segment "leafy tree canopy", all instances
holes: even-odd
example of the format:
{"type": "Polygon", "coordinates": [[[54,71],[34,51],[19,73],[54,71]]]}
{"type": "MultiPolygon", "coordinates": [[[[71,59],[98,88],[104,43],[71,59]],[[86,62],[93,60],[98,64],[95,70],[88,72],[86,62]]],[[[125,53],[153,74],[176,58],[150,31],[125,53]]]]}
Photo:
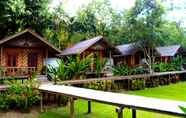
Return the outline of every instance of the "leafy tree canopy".
{"type": "Polygon", "coordinates": [[[33,28],[37,32],[44,35],[46,37],[54,44],[59,48],[63,49],[79,41],[99,35],[103,35],[111,42],[115,44],[120,44],[139,41],[143,42],[154,47],[157,45],[162,45],[177,44],[179,41],[184,47],[186,38],[183,27],[182,29],[179,24],[165,20],[164,16],[166,11],[162,6],[157,0],[136,0],[135,6],[129,10],[117,11],[112,8],[109,0],[94,0],[86,6],[82,6],[77,12],[76,16],[70,16],[64,9],[63,3],[59,5],[52,11],[49,7],[51,0],[0,0],[0,28],[0,38],[4,37],[27,28],[33,28]]]}

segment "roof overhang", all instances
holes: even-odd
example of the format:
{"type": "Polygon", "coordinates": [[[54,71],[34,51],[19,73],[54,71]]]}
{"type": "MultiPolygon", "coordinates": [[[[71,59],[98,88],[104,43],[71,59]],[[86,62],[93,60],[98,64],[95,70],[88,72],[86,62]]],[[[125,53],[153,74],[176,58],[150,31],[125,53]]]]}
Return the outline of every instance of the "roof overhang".
{"type": "Polygon", "coordinates": [[[29,33],[38,39],[49,47],[56,51],[57,53],[61,53],[61,50],[59,49],[49,42],[48,41],[48,40],[40,36],[39,34],[28,28],[29,29],[26,29],[20,32],[13,35],[12,35],[0,40],[0,45],[2,45],[7,42],[16,38],[17,37],[22,35],[26,33],[29,33]]]}

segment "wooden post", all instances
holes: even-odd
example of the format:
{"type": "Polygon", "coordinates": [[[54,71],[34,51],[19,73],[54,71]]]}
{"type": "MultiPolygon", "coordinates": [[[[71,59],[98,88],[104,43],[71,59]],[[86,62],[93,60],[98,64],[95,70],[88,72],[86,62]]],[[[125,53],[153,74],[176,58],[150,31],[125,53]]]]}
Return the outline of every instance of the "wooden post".
{"type": "MultiPolygon", "coordinates": [[[[1,46],[0,57],[0,66],[3,66],[3,46],[1,46]]],[[[5,76],[5,71],[3,70],[4,71],[0,73],[1,78],[2,77],[5,76]]]]}
{"type": "MultiPolygon", "coordinates": [[[[46,62],[48,58],[48,49],[46,47],[45,54],[45,66],[47,67],[47,63],[46,62]]],[[[45,70],[45,75],[47,75],[47,68],[45,70]]]]}
{"type": "Polygon", "coordinates": [[[1,58],[0,60],[2,61],[0,63],[2,67],[3,61],[3,46],[1,46],[1,53],[0,51],[1,55],[0,54],[1,58]]]}
{"type": "Polygon", "coordinates": [[[109,58],[111,66],[113,66],[112,63],[113,65],[112,60],[112,51],[110,49],[109,54],[109,58]]]}
{"type": "Polygon", "coordinates": [[[88,113],[87,111],[88,114],[91,113],[91,101],[88,101],[88,113]]]}
{"type": "Polygon", "coordinates": [[[127,88],[129,91],[131,87],[129,86],[131,86],[130,81],[130,79],[127,79],[127,88]]]}
{"type": "Polygon", "coordinates": [[[41,91],[40,96],[40,112],[43,112],[43,93],[41,91]]]}
{"type": "Polygon", "coordinates": [[[136,110],[134,109],[132,109],[132,118],[136,118],[136,110]]]}
{"type": "Polygon", "coordinates": [[[146,87],[146,78],[144,78],[143,81],[143,89],[147,88],[146,87]]]}
{"type": "Polygon", "coordinates": [[[70,99],[70,118],[74,118],[74,100],[72,96],[70,99]]]}
{"type": "Polygon", "coordinates": [[[118,113],[118,118],[123,118],[123,111],[124,107],[123,106],[119,106],[121,107],[116,108],[116,112],[118,113]]]}

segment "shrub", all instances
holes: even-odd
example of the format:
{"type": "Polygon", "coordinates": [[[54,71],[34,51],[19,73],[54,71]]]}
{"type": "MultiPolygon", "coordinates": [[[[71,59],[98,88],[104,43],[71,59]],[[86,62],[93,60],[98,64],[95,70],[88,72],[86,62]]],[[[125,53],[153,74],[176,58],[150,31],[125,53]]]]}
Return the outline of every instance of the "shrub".
{"type": "Polygon", "coordinates": [[[97,55],[96,54],[95,63],[95,67],[96,77],[101,77],[101,74],[106,64],[107,60],[103,58],[101,58],[97,55]]]}
{"type": "Polygon", "coordinates": [[[9,108],[9,103],[7,98],[8,98],[6,93],[1,93],[0,96],[0,110],[8,110],[9,108]]]}
{"type": "Polygon", "coordinates": [[[160,62],[160,63],[153,64],[153,70],[156,72],[165,72],[169,70],[169,64],[164,62],[160,62]]]}
{"type": "Polygon", "coordinates": [[[15,81],[11,82],[10,87],[8,89],[8,94],[9,98],[13,101],[15,101],[16,105],[16,107],[24,111],[30,110],[29,109],[29,108],[39,101],[39,91],[37,90],[38,84],[36,84],[36,81],[32,79],[25,81],[23,84],[17,81],[15,81]]]}
{"type": "Polygon", "coordinates": [[[28,80],[26,80],[23,84],[18,81],[15,81],[13,80],[9,82],[9,87],[6,93],[4,93],[0,94],[0,109],[2,110],[13,109],[15,108],[25,112],[29,111],[29,108],[33,106],[34,104],[38,102],[40,98],[39,97],[39,91],[37,89],[38,85],[36,81],[32,79],[28,80]]]}
{"type": "Polygon", "coordinates": [[[115,75],[122,76],[129,75],[130,71],[130,68],[126,65],[117,65],[119,66],[115,66],[113,69],[113,74],[115,75]]]}
{"type": "Polygon", "coordinates": [[[84,85],[85,88],[93,89],[97,90],[101,90],[106,91],[116,90],[117,88],[114,83],[110,80],[109,82],[109,80],[105,81],[99,80],[101,81],[92,82],[85,84],[84,85]]]}
{"type": "Polygon", "coordinates": [[[146,80],[140,79],[139,78],[137,79],[132,80],[131,89],[134,90],[139,90],[144,89],[145,85],[144,87],[144,81],[146,80]]]}
{"type": "Polygon", "coordinates": [[[64,60],[57,61],[58,65],[58,67],[54,67],[50,66],[48,68],[50,74],[51,72],[52,76],[53,74],[55,85],[58,80],[65,80],[80,79],[89,68],[91,63],[91,56],[93,55],[89,55],[84,58],[82,60],[80,56],[72,57],[68,57],[67,60],[64,61],[64,60]]]}
{"type": "Polygon", "coordinates": [[[162,62],[153,64],[153,70],[156,72],[160,72],[175,71],[180,71],[182,67],[182,65],[186,62],[183,60],[184,59],[179,56],[176,57],[172,60],[169,62],[162,62]]]}
{"type": "Polygon", "coordinates": [[[126,65],[117,65],[119,66],[115,66],[113,69],[113,73],[114,75],[123,76],[130,75],[143,74],[148,72],[145,68],[141,66],[135,67],[131,68],[133,67],[129,67],[126,65]]]}

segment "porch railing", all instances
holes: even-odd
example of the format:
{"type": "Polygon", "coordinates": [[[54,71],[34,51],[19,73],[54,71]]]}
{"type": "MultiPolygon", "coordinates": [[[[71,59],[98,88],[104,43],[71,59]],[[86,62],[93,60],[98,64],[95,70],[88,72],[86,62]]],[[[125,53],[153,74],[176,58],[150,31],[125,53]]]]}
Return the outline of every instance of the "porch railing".
{"type": "Polygon", "coordinates": [[[37,71],[36,67],[3,67],[2,71],[0,73],[0,77],[18,77],[25,76],[29,76],[36,72],[37,71]]]}

